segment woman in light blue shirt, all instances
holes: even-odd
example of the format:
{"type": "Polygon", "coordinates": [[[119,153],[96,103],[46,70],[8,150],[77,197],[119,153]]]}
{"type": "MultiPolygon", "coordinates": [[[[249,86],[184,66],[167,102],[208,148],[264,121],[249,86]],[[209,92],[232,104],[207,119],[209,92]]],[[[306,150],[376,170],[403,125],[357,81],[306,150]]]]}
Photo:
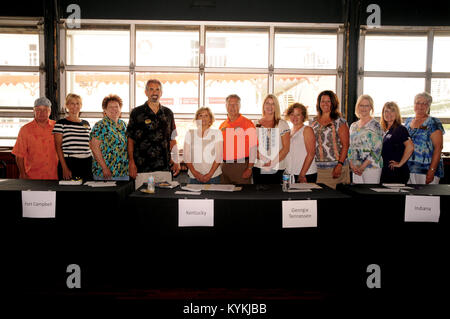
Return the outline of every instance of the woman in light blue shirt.
{"type": "Polygon", "coordinates": [[[414,144],[414,151],[408,162],[408,166],[410,171],[410,175],[409,184],[438,184],[440,179],[444,176],[443,161],[441,158],[441,153],[443,146],[443,135],[445,131],[440,120],[436,118],[429,116],[432,97],[426,91],[415,96],[414,103],[414,107],[415,117],[406,119],[405,125],[414,144]]]}

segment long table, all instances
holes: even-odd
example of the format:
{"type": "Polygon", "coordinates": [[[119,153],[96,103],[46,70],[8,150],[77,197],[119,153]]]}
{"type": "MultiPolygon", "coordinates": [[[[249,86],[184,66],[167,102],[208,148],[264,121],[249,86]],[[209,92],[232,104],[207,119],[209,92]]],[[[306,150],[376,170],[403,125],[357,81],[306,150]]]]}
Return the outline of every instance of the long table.
{"type": "Polygon", "coordinates": [[[279,184],[262,189],[254,185],[245,185],[240,192],[204,192],[200,195],[176,195],[174,189],[157,189],[154,195],[134,190],[134,183],[119,183],[115,188],[90,188],[86,186],[59,186],[57,182],[43,181],[0,180],[0,198],[3,204],[0,219],[4,244],[8,242],[4,260],[7,267],[7,276],[19,290],[33,295],[33,291],[67,292],[66,281],[66,266],[73,263],[81,265],[84,292],[90,292],[98,290],[126,292],[150,289],[154,293],[170,294],[183,288],[204,291],[225,287],[224,295],[235,289],[246,289],[263,295],[270,291],[279,291],[272,298],[291,295],[304,295],[346,303],[367,302],[369,307],[386,298],[398,299],[403,296],[436,296],[445,283],[445,274],[450,264],[446,260],[450,198],[449,185],[416,186],[408,195],[440,195],[441,215],[439,223],[404,223],[404,193],[376,193],[370,189],[375,185],[345,185],[333,190],[321,184],[322,189],[304,193],[283,193],[279,184]],[[180,199],[214,199],[214,227],[178,227],[178,203],[180,199]],[[56,219],[30,219],[22,217],[21,190],[56,190],[56,219]],[[293,200],[317,200],[318,226],[310,228],[282,228],[282,202],[293,200]],[[381,289],[368,289],[366,282],[368,276],[367,267],[373,263],[381,267],[381,289]]]}
{"type": "MultiPolygon", "coordinates": [[[[331,270],[339,262],[346,237],[341,235],[342,230],[339,226],[346,220],[350,220],[350,216],[340,216],[339,209],[349,206],[351,197],[322,185],[322,189],[309,192],[288,193],[282,192],[280,185],[268,185],[266,190],[260,190],[256,185],[244,185],[242,190],[237,192],[215,192],[203,191],[201,195],[175,195],[176,189],[157,189],[156,194],[148,194],[138,191],[129,196],[130,207],[137,226],[134,236],[134,241],[139,244],[137,250],[148,252],[144,254],[136,254],[140,268],[134,268],[136,274],[143,273],[149,269],[155,269],[146,276],[149,286],[220,287],[276,287],[320,290],[324,287],[334,289],[337,281],[345,281],[345,276],[334,276],[331,270]],[[178,227],[178,204],[180,199],[214,199],[214,227],[178,227]],[[282,228],[282,202],[292,200],[316,200],[318,213],[317,228],[282,228]]],[[[142,277],[138,276],[137,282],[143,283],[142,277]]]]}
{"type": "Polygon", "coordinates": [[[361,264],[378,264],[381,268],[383,288],[379,291],[390,292],[392,298],[402,298],[402,295],[420,302],[438,300],[442,301],[449,282],[446,274],[450,266],[447,256],[450,230],[450,185],[406,185],[412,188],[401,192],[376,192],[372,188],[384,188],[379,185],[358,185],[340,185],[337,189],[352,197],[352,207],[358,213],[354,215],[354,222],[359,226],[351,231],[360,242],[360,247],[358,259],[361,264]],[[406,196],[434,196],[439,197],[440,207],[440,217],[438,222],[405,222],[405,208],[406,196]]]}
{"type": "Polygon", "coordinates": [[[1,234],[6,244],[3,258],[7,273],[6,278],[18,294],[36,291],[66,289],[66,279],[69,275],[66,271],[68,265],[75,264],[80,265],[82,269],[87,270],[83,272],[85,288],[90,287],[103,277],[102,267],[114,257],[113,252],[121,245],[120,236],[123,231],[123,226],[126,221],[122,219],[122,215],[126,209],[125,205],[127,196],[134,190],[134,182],[118,182],[116,187],[94,188],[82,185],[66,186],[59,185],[57,181],[8,179],[0,181],[0,200],[2,204],[2,212],[0,216],[1,234]],[[22,218],[22,191],[56,191],[56,197],[55,218],[22,218]]]}

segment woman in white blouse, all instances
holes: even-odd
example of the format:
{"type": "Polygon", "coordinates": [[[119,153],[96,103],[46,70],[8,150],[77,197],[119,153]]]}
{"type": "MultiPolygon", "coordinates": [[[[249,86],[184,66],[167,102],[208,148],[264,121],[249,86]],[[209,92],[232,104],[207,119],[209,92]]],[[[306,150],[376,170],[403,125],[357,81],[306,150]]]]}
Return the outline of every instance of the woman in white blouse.
{"type": "Polygon", "coordinates": [[[255,125],[258,135],[258,158],[253,168],[253,180],[254,184],[282,184],[282,175],[286,167],[286,163],[285,159],[290,150],[290,131],[288,123],[281,118],[280,106],[277,97],[272,94],[268,94],[264,100],[262,110],[262,118],[256,121],[255,125]]]}
{"type": "Polygon", "coordinates": [[[203,107],[198,109],[195,115],[195,121],[198,129],[189,130],[185,136],[184,147],[184,161],[187,166],[191,184],[220,184],[220,176],[222,173],[220,165],[222,161],[223,147],[223,141],[222,134],[219,130],[210,128],[214,121],[214,116],[211,110],[207,107],[203,107]]]}
{"type": "Polygon", "coordinates": [[[317,169],[315,161],[315,151],[316,141],[313,129],[310,127],[303,124],[308,118],[307,109],[302,103],[293,103],[286,111],[286,118],[290,120],[293,125],[290,134],[290,151],[287,157],[286,170],[286,174],[295,174],[295,181],[302,183],[315,183],[317,179],[317,169]]]}

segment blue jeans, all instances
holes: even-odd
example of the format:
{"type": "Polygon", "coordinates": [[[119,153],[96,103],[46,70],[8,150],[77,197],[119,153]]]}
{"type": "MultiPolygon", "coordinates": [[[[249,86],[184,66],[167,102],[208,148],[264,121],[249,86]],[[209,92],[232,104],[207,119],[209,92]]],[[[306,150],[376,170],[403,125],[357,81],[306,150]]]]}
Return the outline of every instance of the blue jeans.
{"type": "MultiPolygon", "coordinates": [[[[119,177],[111,177],[110,181],[129,181],[129,176],[121,176],[119,177]]],[[[102,177],[95,175],[93,175],[93,179],[96,181],[109,181],[102,177]]]]}
{"type": "Polygon", "coordinates": [[[220,184],[220,175],[210,179],[207,183],[203,183],[194,178],[190,178],[189,181],[190,184],[220,184]]]}

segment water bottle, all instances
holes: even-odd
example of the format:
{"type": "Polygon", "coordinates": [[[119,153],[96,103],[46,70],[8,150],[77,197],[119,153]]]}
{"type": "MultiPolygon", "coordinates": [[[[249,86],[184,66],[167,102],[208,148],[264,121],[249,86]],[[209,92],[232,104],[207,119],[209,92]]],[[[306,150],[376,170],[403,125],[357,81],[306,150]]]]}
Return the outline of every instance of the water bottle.
{"type": "Polygon", "coordinates": [[[154,193],[155,191],[155,180],[153,175],[151,173],[148,178],[147,189],[148,192],[150,193],[154,193]]]}
{"type": "Polygon", "coordinates": [[[290,176],[289,174],[285,173],[284,172],[282,180],[283,178],[282,188],[283,192],[287,192],[289,188],[290,176]]]}
{"type": "Polygon", "coordinates": [[[291,186],[291,185],[296,183],[295,176],[294,174],[290,174],[289,185],[289,189],[291,186]]]}

